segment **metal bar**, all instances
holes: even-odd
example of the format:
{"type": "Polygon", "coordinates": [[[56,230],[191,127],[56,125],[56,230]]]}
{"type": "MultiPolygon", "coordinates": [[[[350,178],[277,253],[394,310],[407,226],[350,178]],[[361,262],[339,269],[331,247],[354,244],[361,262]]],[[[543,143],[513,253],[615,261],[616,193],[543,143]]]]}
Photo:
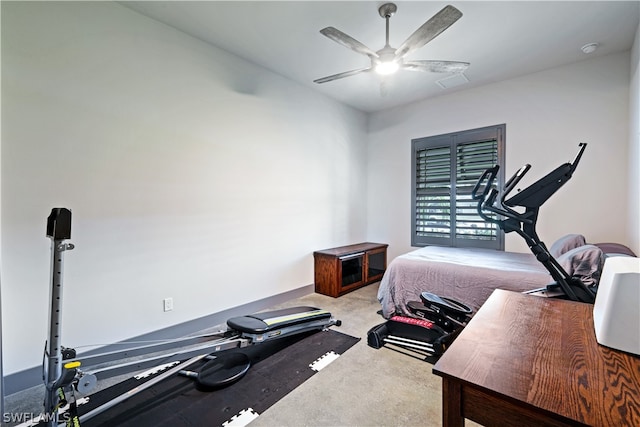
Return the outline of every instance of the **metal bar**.
{"type": "MultiPolygon", "coordinates": [[[[91,366],[113,361],[167,350],[196,344],[216,342],[222,340],[221,336],[222,332],[215,333],[193,337],[187,337],[170,340],[166,340],[156,343],[107,352],[84,356],[80,355],[73,359],[81,361],[83,366],[91,365],[91,366]],[[219,337],[214,341],[209,339],[203,340],[204,338],[219,337]]],[[[127,345],[127,342],[118,343],[118,344],[127,345]]],[[[235,336],[226,338],[235,338],[235,336]]]]}
{"type": "Polygon", "coordinates": [[[111,408],[112,407],[125,401],[137,394],[147,389],[182,370],[186,367],[191,365],[207,356],[207,354],[203,354],[196,356],[159,375],[155,378],[144,383],[115,398],[108,402],[94,409],[79,417],[81,423],[111,408]]]}
{"type": "MultiPolygon", "coordinates": [[[[74,248],[73,244],[63,242],[70,237],[71,223],[71,211],[64,208],[54,208],[48,218],[47,227],[47,237],[51,238],[51,270],[49,320],[49,338],[45,348],[45,357],[43,369],[45,370],[45,383],[46,389],[44,406],[45,413],[50,414],[55,412],[59,402],[59,398],[56,391],[59,386],[58,382],[62,376],[61,320],[62,316],[62,296],[64,252],[74,248]]],[[[53,425],[53,421],[48,421],[48,425],[53,425]]]]}
{"type": "Polygon", "coordinates": [[[433,346],[429,343],[425,343],[418,341],[406,339],[401,337],[390,336],[384,339],[385,344],[386,343],[417,349],[430,353],[434,352],[433,346]]]}
{"type": "Polygon", "coordinates": [[[351,254],[338,257],[338,259],[342,261],[356,258],[364,255],[366,253],[364,252],[359,252],[357,253],[351,254]]]}
{"type": "Polygon", "coordinates": [[[408,338],[400,337],[399,337],[395,335],[389,335],[389,337],[394,339],[416,344],[421,345],[425,345],[429,347],[434,347],[432,346],[434,345],[429,342],[414,340],[408,338]]]}
{"type": "Polygon", "coordinates": [[[203,353],[208,354],[228,349],[246,347],[249,340],[239,338],[225,340],[221,342],[208,343],[183,349],[170,353],[159,354],[155,356],[147,357],[143,359],[100,368],[91,369],[87,369],[84,373],[96,376],[99,380],[154,367],[162,363],[168,363],[189,358],[203,353]]]}

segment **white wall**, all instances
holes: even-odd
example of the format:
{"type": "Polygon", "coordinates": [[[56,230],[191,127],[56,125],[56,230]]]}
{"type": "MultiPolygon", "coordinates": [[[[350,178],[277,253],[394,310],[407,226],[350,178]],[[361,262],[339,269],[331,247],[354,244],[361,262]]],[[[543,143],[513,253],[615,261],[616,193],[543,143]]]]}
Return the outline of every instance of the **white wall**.
{"type": "MultiPolygon", "coordinates": [[[[541,208],[538,229],[540,237],[549,244],[565,233],[583,233],[590,242],[614,241],[631,244],[628,226],[628,178],[629,52],[586,60],[582,62],[443,96],[372,115],[369,119],[368,172],[368,240],[388,242],[390,259],[410,250],[410,171],[411,139],[498,124],[506,123],[506,176],[510,176],[523,164],[530,163],[532,167],[522,186],[544,175],[564,162],[573,161],[581,141],[589,144],[574,177],[541,208]]],[[[506,250],[525,252],[529,250],[520,237],[511,232],[506,239],[506,250]]]]}
{"type": "Polygon", "coordinates": [[[630,121],[629,144],[629,190],[628,194],[629,204],[629,216],[628,223],[632,249],[638,254],[640,254],[640,75],[640,25],[639,23],[631,53],[630,72],[631,76],[630,91],[630,121]]]}
{"type": "MultiPolygon", "coordinates": [[[[1,272],[2,258],[2,254],[1,256],[2,249],[0,244],[0,413],[4,415],[4,396],[5,396],[3,360],[2,353],[3,355],[2,342],[2,296],[1,298],[2,290],[1,282],[2,276],[1,272]]],[[[2,208],[1,210],[2,202],[1,192],[2,186],[2,178],[0,172],[0,242],[2,239],[2,228],[1,226],[2,222],[1,216],[2,208]]],[[[1,54],[0,57],[0,82],[1,80],[1,74],[2,67],[1,62],[1,54]]],[[[1,145],[1,136],[0,139],[0,166],[1,164],[1,152],[2,154],[1,145]]],[[[0,118],[0,135],[2,134],[1,127],[2,120],[0,118]]],[[[1,108],[1,101],[0,104],[0,117],[2,117],[1,108]]],[[[2,15],[0,6],[0,23],[2,15]]],[[[0,88],[0,97],[2,92],[0,88]]]]}
{"type": "Polygon", "coordinates": [[[312,251],[365,240],[366,146],[366,116],[290,81],[111,2],[2,2],[2,276],[2,307],[5,375],[40,364],[47,331],[50,242],[45,236],[46,220],[52,207],[68,207],[73,211],[72,239],[77,248],[65,255],[63,344],[72,347],[92,343],[105,343],[132,337],[314,283],[312,251]],[[173,296],[175,311],[163,313],[162,299],[173,296]]]}

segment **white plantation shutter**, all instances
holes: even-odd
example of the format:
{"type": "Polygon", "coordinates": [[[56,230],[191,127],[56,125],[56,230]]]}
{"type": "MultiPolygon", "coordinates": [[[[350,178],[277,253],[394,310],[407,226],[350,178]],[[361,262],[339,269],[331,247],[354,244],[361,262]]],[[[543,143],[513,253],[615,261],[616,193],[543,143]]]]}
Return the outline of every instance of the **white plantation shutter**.
{"type": "MultiPolygon", "coordinates": [[[[487,168],[499,164],[503,172],[504,135],[505,125],[491,127],[412,140],[413,169],[412,226],[412,246],[422,246],[430,244],[461,247],[481,247],[504,250],[504,233],[494,224],[485,222],[477,213],[477,202],[471,198],[471,192],[478,179],[487,168]]],[[[502,185],[504,173],[500,173],[498,185],[502,185]]]]}

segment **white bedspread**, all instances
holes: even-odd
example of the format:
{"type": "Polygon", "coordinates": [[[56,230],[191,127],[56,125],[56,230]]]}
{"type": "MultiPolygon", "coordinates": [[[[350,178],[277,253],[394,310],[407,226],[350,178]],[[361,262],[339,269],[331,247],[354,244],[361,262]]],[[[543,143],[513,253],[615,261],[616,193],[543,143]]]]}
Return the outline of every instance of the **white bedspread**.
{"type": "Polygon", "coordinates": [[[381,304],[384,317],[388,318],[397,313],[405,315],[411,314],[406,307],[408,301],[420,301],[420,294],[426,291],[457,300],[473,308],[475,312],[497,288],[520,292],[545,286],[552,281],[550,274],[535,258],[532,254],[507,252],[483,249],[428,246],[397,257],[389,265],[383,277],[378,292],[378,299],[381,304]]]}

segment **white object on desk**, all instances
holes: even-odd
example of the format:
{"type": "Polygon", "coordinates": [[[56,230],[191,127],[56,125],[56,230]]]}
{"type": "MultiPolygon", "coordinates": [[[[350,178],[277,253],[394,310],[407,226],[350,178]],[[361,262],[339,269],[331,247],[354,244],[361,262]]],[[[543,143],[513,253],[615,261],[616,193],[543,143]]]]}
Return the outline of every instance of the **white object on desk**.
{"type": "Polygon", "coordinates": [[[606,258],[603,268],[594,305],[593,314],[596,338],[598,343],[611,348],[635,354],[640,355],[640,258],[618,256],[606,258]]]}

